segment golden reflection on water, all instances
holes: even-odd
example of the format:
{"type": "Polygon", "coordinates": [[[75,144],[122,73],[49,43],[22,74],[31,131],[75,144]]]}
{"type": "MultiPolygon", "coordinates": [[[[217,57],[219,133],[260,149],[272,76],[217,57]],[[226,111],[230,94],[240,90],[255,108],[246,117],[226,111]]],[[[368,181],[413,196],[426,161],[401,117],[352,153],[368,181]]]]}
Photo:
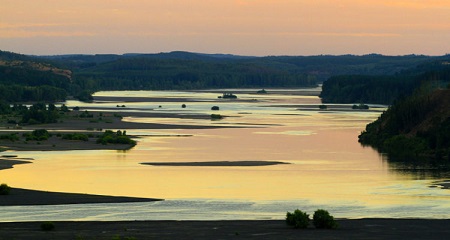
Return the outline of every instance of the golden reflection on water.
{"type": "MultiPolygon", "coordinates": [[[[31,164],[18,165],[13,169],[1,171],[1,180],[15,187],[55,191],[171,199],[196,199],[201,198],[218,199],[269,200],[284,200],[307,199],[315,203],[330,202],[357,202],[370,205],[411,203],[418,200],[413,190],[408,194],[398,194],[398,189],[409,188],[417,188],[421,191],[430,191],[423,182],[418,185],[410,176],[389,171],[387,164],[374,149],[362,147],[357,141],[357,136],[367,123],[376,118],[379,113],[336,112],[322,113],[315,111],[296,111],[299,115],[276,115],[268,109],[239,118],[225,118],[223,123],[235,124],[241,122],[256,124],[279,124],[262,128],[247,128],[180,130],[153,130],[148,132],[164,135],[179,134],[193,135],[189,137],[152,136],[139,138],[137,147],[125,152],[111,151],[25,152],[18,153],[20,157],[33,157],[37,159],[31,164]],[[178,167],[141,165],[142,162],[187,162],[210,161],[281,161],[291,164],[259,167],[178,167]]],[[[178,119],[156,119],[156,122],[171,123],[180,123],[178,119]]],[[[129,134],[146,132],[148,130],[128,130],[129,134]]],[[[189,120],[199,125],[206,120],[189,120]]],[[[292,113],[292,108],[283,111],[292,113]]]]}

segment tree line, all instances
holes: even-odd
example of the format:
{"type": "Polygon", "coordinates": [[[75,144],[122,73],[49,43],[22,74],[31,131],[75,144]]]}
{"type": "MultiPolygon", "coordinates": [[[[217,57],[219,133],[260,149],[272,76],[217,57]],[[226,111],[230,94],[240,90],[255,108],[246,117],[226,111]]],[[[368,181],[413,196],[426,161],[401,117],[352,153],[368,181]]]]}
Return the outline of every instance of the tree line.
{"type": "Polygon", "coordinates": [[[98,65],[93,68],[87,68],[76,72],[75,78],[82,88],[101,89],[114,89],[118,90],[125,89],[148,89],[152,90],[171,89],[190,89],[223,88],[274,87],[307,87],[316,85],[316,80],[313,76],[303,73],[294,73],[284,70],[262,66],[257,64],[249,63],[223,62],[209,62],[194,60],[164,59],[140,58],[128,58],[98,65]]]}
{"type": "Polygon", "coordinates": [[[381,75],[377,76],[361,75],[352,75],[336,76],[332,77],[327,81],[323,83],[322,90],[320,97],[324,103],[368,103],[393,104],[396,100],[411,95],[416,89],[425,84],[434,87],[444,86],[450,82],[450,65],[446,64],[446,61],[435,61],[415,67],[393,75],[381,75]]]}

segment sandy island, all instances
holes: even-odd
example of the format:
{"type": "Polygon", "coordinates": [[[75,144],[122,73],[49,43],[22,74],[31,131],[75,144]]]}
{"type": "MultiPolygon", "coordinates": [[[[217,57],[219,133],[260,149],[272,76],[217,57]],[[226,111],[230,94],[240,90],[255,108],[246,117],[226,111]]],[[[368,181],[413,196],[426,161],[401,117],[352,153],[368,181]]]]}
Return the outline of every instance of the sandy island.
{"type": "Polygon", "coordinates": [[[53,192],[32,190],[16,188],[12,188],[9,195],[0,195],[0,206],[12,206],[35,205],[52,205],[75,204],[100,203],[114,203],[137,202],[141,202],[160,201],[163,199],[143,198],[116,196],[93,195],[89,194],[62,193],[58,192],[53,192]]]}
{"type": "MultiPolygon", "coordinates": [[[[123,197],[124,196],[110,196],[86,194],[64,193],[33,190],[14,188],[12,187],[9,195],[0,195],[0,206],[9,206],[32,205],[50,205],[73,204],[100,203],[112,203],[135,202],[140,202],[159,201],[163,199],[149,198],[123,197]]],[[[6,158],[0,158],[0,170],[13,168],[13,165],[31,163],[31,161],[20,159],[21,160],[6,158]]],[[[0,234],[0,240],[2,239],[0,234]]]]}
{"type": "Polygon", "coordinates": [[[140,163],[144,165],[161,166],[196,166],[200,167],[204,166],[219,167],[228,167],[235,166],[239,167],[254,166],[266,166],[284,164],[289,164],[289,163],[274,161],[211,161],[207,162],[148,162],[140,163]]]}
{"type": "Polygon", "coordinates": [[[30,159],[25,160],[23,159],[15,159],[13,160],[9,158],[1,157],[0,158],[0,170],[13,168],[13,166],[18,164],[22,164],[33,163],[30,161],[27,160],[32,160],[30,159]]]}

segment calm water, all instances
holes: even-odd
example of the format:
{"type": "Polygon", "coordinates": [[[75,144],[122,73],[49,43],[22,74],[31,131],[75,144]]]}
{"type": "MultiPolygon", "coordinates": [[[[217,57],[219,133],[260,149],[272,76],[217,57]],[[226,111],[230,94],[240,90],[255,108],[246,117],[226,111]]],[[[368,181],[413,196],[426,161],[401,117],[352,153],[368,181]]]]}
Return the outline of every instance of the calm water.
{"type": "Polygon", "coordinates": [[[99,92],[103,96],[154,97],[158,98],[171,97],[186,99],[179,102],[109,102],[89,104],[71,101],[65,103],[70,106],[114,107],[122,104],[128,106],[123,111],[179,113],[186,115],[202,113],[211,114],[210,106],[221,106],[219,113],[228,117],[219,121],[200,119],[158,118],[125,118],[124,121],[167,123],[193,125],[238,126],[242,128],[188,130],[126,130],[130,134],[142,135],[137,146],[128,151],[10,152],[21,157],[31,157],[35,159],[32,164],[17,165],[14,169],[0,171],[1,181],[16,187],[42,190],[125,196],[163,198],[167,201],[152,203],[95,204],[56,206],[1,207],[0,221],[61,220],[145,220],[168,219],[283,219],[286,212],[297,208],[310,212],[320,208],[328,209],[336,217],[360,218],[365,217],[407,217],[450,218],[450,190],[429,187],[434,181],[447,180],[450,176],[448,171],[411,170],[398,163],[390,163],[373,149],[361,146],[357,141],[357,137],[366,124],[377,118],[382,111],[358,112],[347,110],[334,111],[332,104],[327,111],[318,111],[319,97],[295,95],[262,95],[238,94],[240,102],[222,101],[216,103],[218,94],[211,93],[163,92],[140,91],[136,92],[99,92]],[[168,167],[141,165],[142,162],[243,161],[243,160],[280,161],[291,164],[259,167],[168,167]],[[187,104],[187,109],[180,108],[183,103],[187,104]]]}

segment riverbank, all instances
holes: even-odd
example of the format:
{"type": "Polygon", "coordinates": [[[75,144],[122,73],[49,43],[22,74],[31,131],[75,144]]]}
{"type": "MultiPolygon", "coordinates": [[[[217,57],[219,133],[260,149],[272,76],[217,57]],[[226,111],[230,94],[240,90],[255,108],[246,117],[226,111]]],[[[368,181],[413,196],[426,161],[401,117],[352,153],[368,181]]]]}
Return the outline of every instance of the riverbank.
{"type": "MultiPolygon", "coordinates": [[[[114,203],[139,202],[160,201],[164,199],[148,198],[125,197],[121,196],[110,196],[86,194],[68,193],[54,192],[33,190],[17,188],[12,187],[9,195],[0,195],[0,206],[12,206],[35,205],[52,205],[75,204],[100,203],[114,203]]],[[[13,168],[13,165],[31,163],[31,161],[20,159],[0,158],[0,170],[13,168]]]]}
{"type": "Polygon", "coordinates": [[[141,202],[160,201],[163,199],[145,198],[126,197],[120,196],[110,196],[98,195],[86,194],[66,193],[32,190],[16,188],[11,188],[10,195],[0,195],[0,206],[13,206],[36,205],[53,205],[76,204],[101,203],[114,203],[137,202],[141,202]]]}
{"type": "Polygon", "coordinates": [[[124,239],[385,239],[432,239],[450,239],[450,220],[401,219],[362,219],[354,220],[342,219],[338,221],[340,227],[335,230],[322,230],[311,228],[301,230],[288,227],[283,220],[259,220],[253,221],[249,220],[217,221],[152,221],[84,222],[54,222],[55,230],[46,232],[40,230],[41,222],[0,223],[0,239],[14,239],[19,240],[32,239],[36,240],[53,239],[95,239],[99,240],[124,239]]]}

